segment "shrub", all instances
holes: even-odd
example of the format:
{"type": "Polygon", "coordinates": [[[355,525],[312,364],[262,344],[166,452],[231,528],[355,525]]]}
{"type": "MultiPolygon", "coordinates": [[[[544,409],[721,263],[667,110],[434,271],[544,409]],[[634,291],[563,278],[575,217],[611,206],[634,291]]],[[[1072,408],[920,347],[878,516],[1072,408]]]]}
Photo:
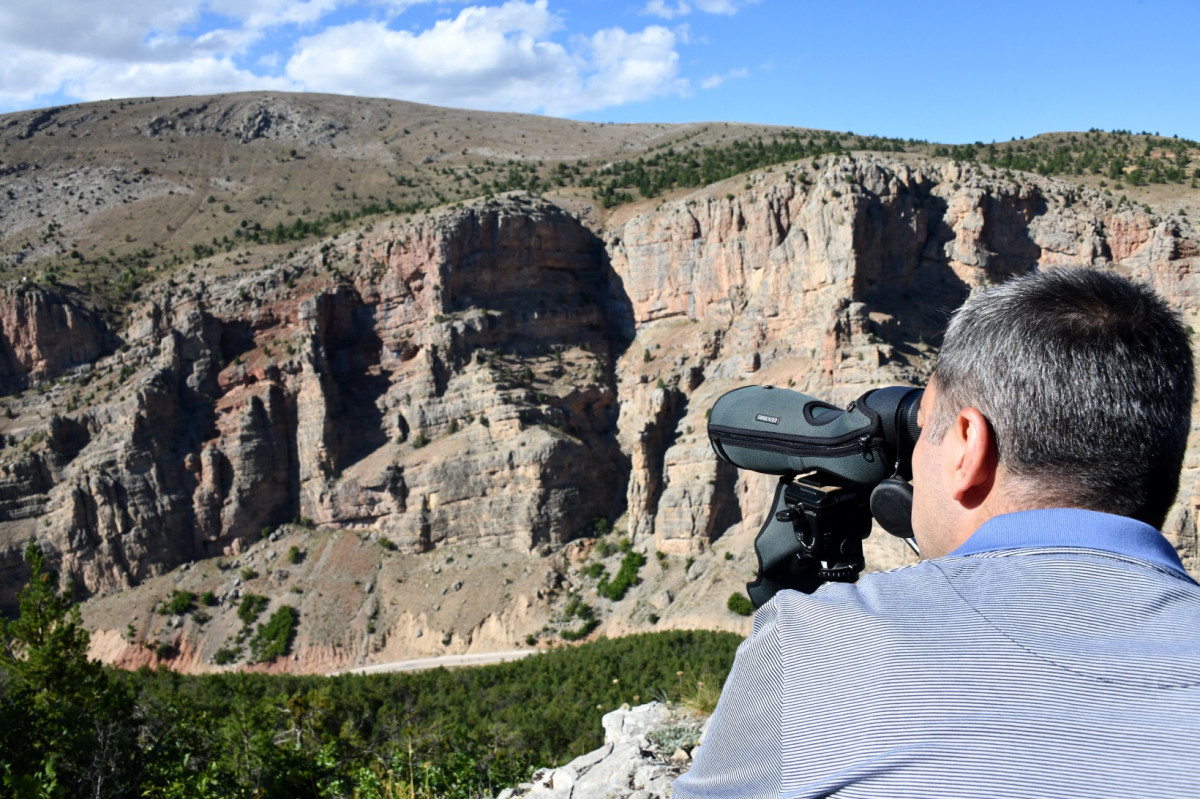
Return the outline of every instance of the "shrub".
{"type": "Polygon", "coordinates": [[[676,725],[669,727],[651,731],[645,735],[652,745],[661,752],[672,753],[679,749],[691,750],[699,744],[699,731],[694,725],[676,725]]]}
{"type": "Polygon", "coordinates": [[[250,644],[253,659],[257,661],[273,660],[289,653],[295,636],[295,630],[298,623],[298,613],[292,606],[284,605],[274,612],[266,624],[259,626],[250,644]]]}
{"type": "Polygon", "coordinates": [[[183,615],[192,610],[195,600],[195,594],[188,591],[174,590],[170,598],[160,607],[158,612],[162,615],[183,615]]]}
{"type": "Polygon", "coordinates": [[[288,564],[297,564],[303,560],[303,554],[297,545],[292,545],[289,549],[286,556],[286,560],[288,564]]]}
{"type": "Polygon", "coordinates": [[[247,594],[243,596],[239,605],[238,614],[239,619],[246,625],[252,624],[265,609],[269,603],[269,599],[264,596],[252,594],[247,594]]]}
{"type": "Polygon", "coordinates": [[[245,567],[240,570],[240,576],[244,581],[248,581],[258,577],[258,573],[253,568],[245,567]]]}
{"type": "Polygon", "coordinates": [[[214,606],[218,604],[217,598],[216,598],[214,593],[210,590],[202,593],[200,599],[201,604],[208,606],[214,606]]]}
{"type": "Polygon", "coordinates": [[[597,588],[599,594],[613,601],[622,599],[630,587],[641,582],[637,572],[645,562],[645,557],[640,553],[630,550],[624,556],[616,577],[610,583],[606,575],[600,579],[597,588]]]}
{"type": "Polygon", "coordinates": [[[233,663],[241,656],[237,649],[226,647],[222,647],[214,654],[214,662],[218,665],[227,665],[233,663]]]}
{"type": "Polygon", "coordinates": [[[600,623],[598,619],[593,618],[586,621],[580,628],[564,630],[561,634],[561,638],[566,641],[574,641],[584,639],[593,632],[600,623]]]}
{"type": "Polygon", "coordinates": [[[727,601],[727,608],[734,613],[741,616],[751,616],[754,612],[754,605],[744,594],[737,592],[731,594],[727,601]]]}

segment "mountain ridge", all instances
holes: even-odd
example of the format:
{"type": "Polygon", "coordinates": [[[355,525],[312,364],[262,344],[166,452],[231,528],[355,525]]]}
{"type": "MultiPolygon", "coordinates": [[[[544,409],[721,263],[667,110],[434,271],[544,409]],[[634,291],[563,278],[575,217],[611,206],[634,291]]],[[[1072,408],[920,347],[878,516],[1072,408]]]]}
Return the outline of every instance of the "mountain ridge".
{"type": "MultiPolygon", "coordinates": [[[[106,274],[85,254],[68,282],[61,268],[10,263],[0,334],[4,414],[0,426],[0,602],[10,602],[23,576],[20,552],[32,536],[82,596],[96,656],[127,666],[163,664],[189,671],[220,669],[219,652],[250,668],[240,609],[247,595],[267,597],[266,612],[294,606],[300,618],[290,656],[251,667],[275,671],[330,671],[401,658],[546,645],[578,636],[695,626],[746,632],[749,622],[726,609],[724,600],[754,576],[753,542],[773,479],[737,472],[713,458],[704,434],[705,411],[722,391],[750,381],[786,386],[842,404],[877,384],[924,382],[946,314],[974,287],[1040,265],[1105,265],[1153,284],[1195,327],[1200,311],[1192,278],[1199,240],[1187,214],[1158,212],[1067,181],[919,154],[830,153],[606,208],[595,186],[562,185],[540,196],[520,190],[457,200],[429,210],[347,215],[330,236],[300,229],[295,240],[239,244],[174,263],[169,253],[123,269],[111,290],[86,292],[106,274]],[[641,582],[616,601],[599,595],[600,574],[618,572],[627,550],[642,554],[641,582]],[[176,592],[212,595],[215,604],[167,614],[176,592]]],[[[1167,533],[1196,571],[1195,441],[1167,533]]],[[[223,166],[266,161],[263,130],[249,113],[228,132],[223,166]]],[[[236,194],[207,203],[197,182],[185,199],[201,210],[196,222],[237,219],[236,194]]],[[[908,562],[903,545],[877,533],[866,542],[874,569],[908,562]]],[[[109,240],[155,253],[144,228],[114,227],[109,240]]],[[[87,133],[61,112],[29,130],[34,143],[49,130],[87,133]]],[[[53,183],[21,183],[42,166],[0,177],[20,197],[53,183]]],[[[348,168],[327,182],[362,174],[343,141],[330,149],[348,168]]],[[[183,101],[174,98],[132,106],[140,115],[183,101]]],[[[619,143],[628,129],[591,126],[619,143]]],[[[287,127],[317,137],[328,125],[287,127]]],[[[370,105],[342,98],[362,116],[370,105]]],[[[668,125],[636,128],[657,137],[668,125]]],[[[157,136],[184,135],[164,123],[157,136]]],[[[0,250],[22,251],[7,235],[0,250]]]]}

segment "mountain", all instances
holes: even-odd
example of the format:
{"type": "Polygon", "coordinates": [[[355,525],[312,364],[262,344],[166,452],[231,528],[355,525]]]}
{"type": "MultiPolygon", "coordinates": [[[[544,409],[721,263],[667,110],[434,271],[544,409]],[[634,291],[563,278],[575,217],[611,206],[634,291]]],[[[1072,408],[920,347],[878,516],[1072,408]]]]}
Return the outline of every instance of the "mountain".
{"type": "MultiPolygon", "coordinates": [[[[1104,265],[1155,285],[1195,327],[1198,237],[1186,211],[1197,201],[1185,169],[1200,152],[1161,140],[1143,157],[1184,165],[1134,199],[1114,197],[1095,174],[1062,180],[980,162],[1030,152],[1022,142],[968,159],[933,145],[741,125],[601,125],[322,96],[239,95],[96,104],[0,117],[4,294],[0,322],[0,602],[10,606],[26,575],[20,552],[32,536],[82,597],[96,657],[127,666],[164,662],[194,672],[255,658],[255,613],[297,611],[291,655],[258,666],[275,671],[321,671],[429,655],[502,650],[656,627],[748,628],[724,603],[755,574],[753,539],[769,508],[773,478],[739,472],[714,459],[704,433],[707,411],[723,392],[748,382],[787,386],[841,405],[874,386],[925,381],[947,315],[973,287],[1042,265],[1104,265]],[[622,566],[642,581],[615,598],[622,566]]],[[[1167,532],[1195,573],[1197,458],[1191,453],[1167,532]]],[[[906,562],[904,546],[878,532],[866,542],[872,568],[906,562]]],[[[1107,163],[1146,137],[1104,133],[1107,163]]]]}

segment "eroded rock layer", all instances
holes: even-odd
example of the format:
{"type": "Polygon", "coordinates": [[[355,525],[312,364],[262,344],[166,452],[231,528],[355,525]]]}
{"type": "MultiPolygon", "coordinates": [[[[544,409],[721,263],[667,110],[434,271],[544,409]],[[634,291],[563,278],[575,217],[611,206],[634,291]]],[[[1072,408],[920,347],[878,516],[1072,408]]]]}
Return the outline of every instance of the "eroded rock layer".
{"type": "MultiPolygon", "coordinates": [[[[696,191],[595,231],[549,201],[514,194],[339,236],[253,273],[194,267],[146,290],[128,317],[108,328],[99,316],[53,288],[8,288],[0,320],[0,379],[10,391],[0,423],[0,603],[10,605],[24,577],[20,551],[31,536],[44,545],[56,567],[85,594],[119,590],[198,558],[237,553],[269,528],[291,521],[366,531],[412,554],[452,543],[527,551],[564,544],[623,514],[633,540],[670,555],[702,556],[720,536],[760,525],[763,481],[717,462],[704,435],[706,411],[720,394],[747,381],[788,386],[842,404],[875,385],[924,382],[946,315],[974,287],[1040,266],[1104,265],[1153,284],[1195,325],[1197,236],[1182,220],[1160,220],[1069,184],[1029,177],[1007,178],[966,166],[863,156],[792,165],[696,191]]],[[[1194,443],[1167,531],[1195,571],[1198,465],[1194,443]]]]}

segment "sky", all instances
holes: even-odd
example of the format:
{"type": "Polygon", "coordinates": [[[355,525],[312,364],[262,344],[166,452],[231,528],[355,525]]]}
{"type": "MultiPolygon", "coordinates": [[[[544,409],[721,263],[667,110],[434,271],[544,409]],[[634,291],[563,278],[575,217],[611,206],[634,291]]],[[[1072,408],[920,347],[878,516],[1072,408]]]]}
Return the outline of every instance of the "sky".
{"type": "Polygon", "coordinates": [[[743,122],[798,126],[951,143],[1000,141],[1052,131],[1125,129],[1200,139],[1200,0],[941,2],[878,0],[419,0],[0,0],[0,113],[95,100],[261,90],[319,92],[400,99],[451,107],[532,113],[599,122],[743,122]]]}

